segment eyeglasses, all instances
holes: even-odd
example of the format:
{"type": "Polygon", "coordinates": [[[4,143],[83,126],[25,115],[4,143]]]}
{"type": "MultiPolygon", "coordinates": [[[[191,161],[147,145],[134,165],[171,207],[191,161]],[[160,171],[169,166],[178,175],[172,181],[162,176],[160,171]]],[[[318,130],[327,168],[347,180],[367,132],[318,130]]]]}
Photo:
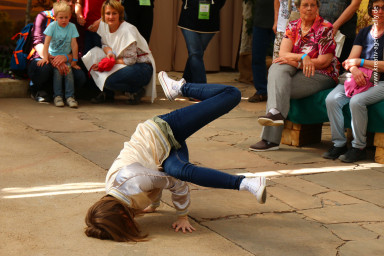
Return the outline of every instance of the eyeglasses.
{"type": "Polygon", "coordinates": [[[301,8],[302,7],[306,9],[308,9],[310,6],[310,8],[314,8],[318,6],[316,4],[312,4],[306,3],[305,4],[301,4],[301,8]]]}
{"type": "Polygon", "coordinates": [[[379,7],[381,6],[373,6],[372,8],[373,10],[378,12],[380,10],[384,12],[384,6],[379,7]]]}

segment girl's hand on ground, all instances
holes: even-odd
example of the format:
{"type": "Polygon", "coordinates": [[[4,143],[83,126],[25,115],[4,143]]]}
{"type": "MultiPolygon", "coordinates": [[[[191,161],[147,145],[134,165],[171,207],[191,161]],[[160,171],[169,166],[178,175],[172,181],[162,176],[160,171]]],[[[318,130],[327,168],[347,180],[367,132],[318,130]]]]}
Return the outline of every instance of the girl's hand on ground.
{"type": "Polygon", "coordinates": [[[188,216],[181,216],[183,217],[178,217],[178,218],[172,225],[172,226],[175,230],[175,232],[177,232],[181,229],[183,233],[186,233],[186,231],[189,231],[190,233],[196,230],[193,226],[189,223],[188,216]]]}

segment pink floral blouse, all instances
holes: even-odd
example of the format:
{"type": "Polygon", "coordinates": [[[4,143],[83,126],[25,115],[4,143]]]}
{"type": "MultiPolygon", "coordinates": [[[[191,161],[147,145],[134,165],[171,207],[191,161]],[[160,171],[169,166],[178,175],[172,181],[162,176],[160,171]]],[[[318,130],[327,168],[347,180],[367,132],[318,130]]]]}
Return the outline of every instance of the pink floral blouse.
{"type": "Polygon", "coordinates": [[[293,42],[293,46],[292,53],[304,53],[308,54],[312,58],[316,58],[320,55],[331,53],[334,55],[331,64],[327,68],[315,71],[317,72],[326,75],[338,82],[339,70],[340,65],[335,55],[336,43],[334,40],[332,32],[333,28],[332,24],[325,20],[321,17],[317,16],[308,34],[302,37],[301,32],[301,19],[296,20],[289,23],[286,29],[285,38],[289,39],[293,42]]]}

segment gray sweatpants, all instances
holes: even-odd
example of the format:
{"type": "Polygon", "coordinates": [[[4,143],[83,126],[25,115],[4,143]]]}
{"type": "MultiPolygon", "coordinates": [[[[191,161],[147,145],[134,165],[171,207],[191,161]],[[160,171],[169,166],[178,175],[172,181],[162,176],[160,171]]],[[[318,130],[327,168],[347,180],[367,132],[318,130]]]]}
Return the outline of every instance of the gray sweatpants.
{"type": "MultiPolygon", "coordinates": [[[[269,70],[267,90],[268,90],[267,113],[270,109],[275,108],[280,111],[282,115],[286,118],[288,114],[290,106],[290,99],[300,99],[314,94],[318,92],[335,86],[336,82],[328,76],[318,73],[311,77],[305,77],[302,71],[295,68],[287,64],[272,64],[269,70]]],[[[280,144],[283,128],[283,126],[264,126],[262,133],[261,138],[273,143],[280,144]]]]}
{"type": "Polygon", "coordinates": [[[344,131],[344,117],[342,111],[343,106],[349,102],[349,105],[351,113],[351,124],[353,136],[352,146],[356,148],[366,148],[366,136],[368,120],[368,115],[367,106],[378,102],[384,99],[384,81],[380,81],[377,86],[371,87],[367,91],[354,95],[350,98],[345,95],[344,85],[340,84],[333,90],[328,95],[326,99],[326,105],[331,127],[332,141],[335,147],[343,147],[347,142],[344,131]]]}

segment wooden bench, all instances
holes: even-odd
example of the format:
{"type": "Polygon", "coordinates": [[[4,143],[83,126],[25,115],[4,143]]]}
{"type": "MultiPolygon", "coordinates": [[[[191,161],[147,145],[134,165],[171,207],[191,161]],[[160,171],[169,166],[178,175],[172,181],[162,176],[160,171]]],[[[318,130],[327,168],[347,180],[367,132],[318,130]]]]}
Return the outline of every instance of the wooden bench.
{"type": "MultiPolygon", "coordinates": [[[[321,142],[322,126],[324,122],[329,122],[326,109],[325,100],[327,96],[332,89],[321,91],[311,96],[301,99],[290,101],[290,110],[286,121],[285,122],[281,143],[283,144],[295,146],[302,146],[321,142]]],[[[376,162],[384,164],[384,101],[368,106],[368,124],[367,131],[375,134],[373,144],[376,148],[375,157],[376,162]]],[[[344,121],[345,128],[351,128],[351,114],[349,108],[349,104],[343,107],[344,121]]]]}

